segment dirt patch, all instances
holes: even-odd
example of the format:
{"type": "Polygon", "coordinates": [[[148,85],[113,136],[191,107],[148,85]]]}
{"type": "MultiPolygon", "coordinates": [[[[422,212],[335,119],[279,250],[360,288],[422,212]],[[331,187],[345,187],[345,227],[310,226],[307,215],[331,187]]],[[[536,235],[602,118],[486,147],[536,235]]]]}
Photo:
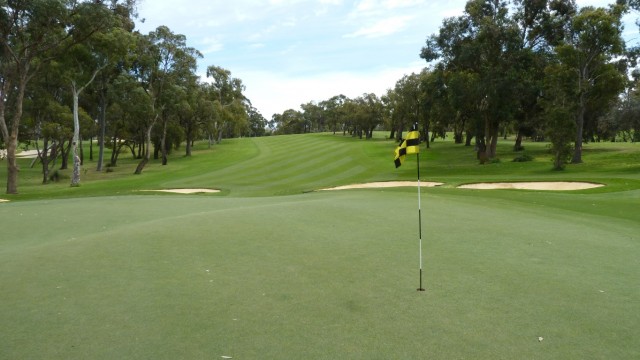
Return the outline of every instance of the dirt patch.
{"type": "MultiPolygon", "coordinates": [[[[358,184],[347,185],[330,188],[320,189],[322,191],[340,190],[355,189],[370,189],[381,188],[404,187],[417,187],[417,181],[394,181],[392,182],[377,182],[358,184]]],[[[443,183],[435,182],[420,182],[420,187],[431,187],[443,185],[443,183]]]]}
{"type": "Polygon", "coordinates": [[[534,190],[563,191],[572,190],[582,190],[602,187],[605,185],[601,184],[582,182],[515,182],[511,183],[501,182],[499,183],[484,183],[466,184],[457,187],[461,189],[479,189],[483,190],[492,189],[511,189],[534,190]]]}
{"type": "Polygon", "coordinates": [[[219,193],[220,191],[221,190],[211,189],[166,189],[162,190],[142,190],[140,191],[151,192],[166,192],[171,193],[188,194],[209,193],[219,193]]]}

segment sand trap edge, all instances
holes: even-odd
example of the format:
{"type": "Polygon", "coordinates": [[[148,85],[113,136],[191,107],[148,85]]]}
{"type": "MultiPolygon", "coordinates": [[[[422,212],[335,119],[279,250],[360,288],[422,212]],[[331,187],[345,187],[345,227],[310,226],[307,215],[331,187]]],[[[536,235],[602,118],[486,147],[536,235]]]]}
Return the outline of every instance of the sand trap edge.
{"type": "Polygon", "coordinates": [[[167,193],[188,194],[212,193],[219,193],[220,191],[221,190],[213,189],[163,189],[159,190],[141,190],[139,191],[148,192],[163,192],[167,193]]]}
{"type": "Polygon", "coordinates": [[[456,188],[461,189],[491,190],[500,189],[536,190],[551,191],[565,191],[584,190],[597,188],[606,186],[603,184],[584,182],[490,182],[488,183],[474,183],[461,185],[456,188]]]}
{"type": "MultiPolygon", "coordinates": [[[[320,189],[317,191],[331,191],[338,190],[361,189],[378,189],[382,188],[405,187],[417,187],[417,181],[391,181],[389,182],[373,182],[369,183],[355,184],[320,189]]],[[[443,185],[443,183],[435,182],[422,182],[421,180],[420,185],[422,187],[434,187],[443,185]]]]}

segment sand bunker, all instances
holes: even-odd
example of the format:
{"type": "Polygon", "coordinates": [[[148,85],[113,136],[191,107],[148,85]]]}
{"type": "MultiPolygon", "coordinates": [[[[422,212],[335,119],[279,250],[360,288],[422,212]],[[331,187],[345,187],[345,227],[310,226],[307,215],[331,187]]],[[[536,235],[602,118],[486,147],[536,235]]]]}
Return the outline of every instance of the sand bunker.
{"type": "Polygon", "coordinates": [[[19,158],[33,158],[37,157],[38,153],[38,151],[36,150],[27,150],[16,154],[16,157],[19,158]]]}
{"type": "Polygon", "coordinates": [[[211,189],[166,189],[162,190],[142,190],[140,191],[153,192],[165,192],[172,193],[187,194],[208,193],[219,193],[220,191],[221,190],[211,189]]]}
{"type": "Polygon", "coordinates": [[[563,191],[570,190],[580,190],[596,188],[605,186],[602,184],[579,182],[523,182],[505,183],[499,182],[501,183],[483,183],[467,184],[459,186],[457,188],[466,189],[479,189],[483,190],[492,189],[512,189],[535,190],[563,191]]]}
{"type": "MultiPolygon", "coordinates": [[[[374,182],[370,183],[358,184],[347,185],[330,188],[320,189],[322,191],[338,190],[355,189],[370,189],[381,188],[404,187],[417,187],[417,181],[394,181],[392,182],[374,182]]],[[[420,182],[420,187],[431,187],[443,185],[443,183],[435,182],[420,182]]]]}
{"type": "Polygon", "coordinates": [[[0,203],[7,202],[9,202],[9,200],[1,199],[0,198],[0,203]]]}

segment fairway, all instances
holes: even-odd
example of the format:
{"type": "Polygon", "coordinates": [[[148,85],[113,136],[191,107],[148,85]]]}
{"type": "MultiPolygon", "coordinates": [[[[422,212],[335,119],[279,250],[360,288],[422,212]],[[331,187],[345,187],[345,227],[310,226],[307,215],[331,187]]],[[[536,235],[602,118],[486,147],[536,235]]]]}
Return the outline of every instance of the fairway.
{"type": "Polygon", "coordinates": [[[632,359],[640,356],[635,334],[640,333],[640,263],[640,223],[637,172],[605,172],[593,158],[593,168],[561,174],[542,171],[540,165],[504,173],[504,168],[524,165],[507,163],[485,168],[469,167],[471,175],[457,173],[439,149],[425,151],[428,172],[423,181],[443,181],[443,186],[422,189],[425,292],[417,292],[419,271],[416,191],[415,187],[314,192],[309,190],[370,181],[411,180],[412,169],[404,166],[395,174],[388,156],[389,142],[378,140],[367,142],[320,134],[272,139],[239,139],[215,150],[213,155],[203,150],[192,159],[174,159],[171,177],[154,165],[147,174],[127,180],[116,171],[109,196],[98,191],[98,179],[71,191],[61,183],[47,186],[24,184],[24,193],[0,205],[3,234],[0,244],[0,330],[0,358],[5,359],[223,359],[632,359]],[[486,180],[558,179],[587,180],[608,184],[604,188],[574,191],[472,190],[454,188],[459,184],[486,180]],[[286,149],[306,142],[333,147],[319,155],[302,152],[294,156],[290,167],[283,165],[286,149]],[[222,193],[190,195],[141,192],[137,189],[222,188],[222,193]],[[197,161],[211,172],[189,173],[184,163],[197,161]],[[235,162],[219,163],[239,152],[235,162]],[[336,162],[335,168],[312,170],[336,162]],[[59,189],[67,194],[49,195],[59,189]],[[72,192],[91,194],[73,197],[72,192]]]}

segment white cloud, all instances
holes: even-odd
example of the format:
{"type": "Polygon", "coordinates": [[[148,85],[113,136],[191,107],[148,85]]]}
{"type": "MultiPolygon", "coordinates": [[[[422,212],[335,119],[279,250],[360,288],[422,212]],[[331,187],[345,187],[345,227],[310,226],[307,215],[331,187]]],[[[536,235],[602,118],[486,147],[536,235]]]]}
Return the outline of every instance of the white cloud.
{"type": "Polygon", "coordinates": [[[223,50],[224,46],[222,42],[219,38],[215,37],[204,37],[200,42],[200,43],[204,48],[199,51],[204,54],[209,54],[215,52],[217,52],[223,50]]]}
{"type": "Polygon", "coordinates": [[[352,33],[345,35],[345,37],[363,37],[374,38],[388,36],[400,32],[406,28],[408,24],[415,16],[398,16],[391,18],[380,20],[370,26],[364,27],[352,33]]]}
{"type": "Polygon", "coordinates": [[[372,72],[353,73],[340,71],[317,74],[306,77],[291,77],[285,74],[278,74],[266,71],[240,71],[235,74],[242,79],[246,89],[245,93],[252,103],[265,118],[269,119],[276,113],[280,114],[289,109],[300,110],[300,105],[312,101],[319,102],[341,94],[351,98],[355,98],[366,93],[374,93],[379,96],[385,94],[387,89],[393,88],[396,82],[404,76],[413,72],[420,72],[425,65],[424,61],[415,61],[403,67],[392,67],[378,69],[372,72]]]}

